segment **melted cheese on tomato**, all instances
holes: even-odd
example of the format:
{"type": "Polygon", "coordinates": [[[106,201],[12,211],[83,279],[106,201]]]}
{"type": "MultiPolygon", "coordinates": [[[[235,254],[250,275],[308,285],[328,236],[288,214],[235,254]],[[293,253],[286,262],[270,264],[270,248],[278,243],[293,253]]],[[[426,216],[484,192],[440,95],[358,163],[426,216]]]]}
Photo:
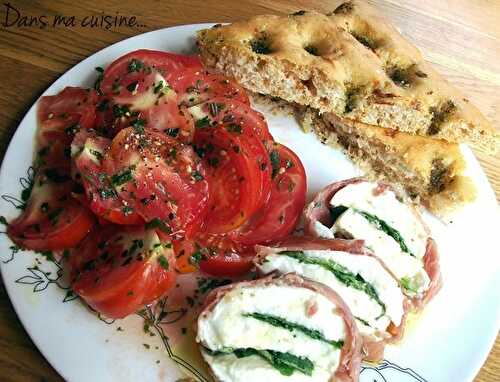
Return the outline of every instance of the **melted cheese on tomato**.
{"type": "Polygon", "coordinates": [[[314,369],[312,377],[295,370],[292,376],[286,377],[258,356],[251,356],[238,359],[233,354],[212,356],[203,351],[204,357],[211,366],[217,378],[223,381],[247,381],[251,380],[288,381],[328,381],[338,367],[340,358],[340,350],[328,343],[313,339],[298,331],[292,331],[243,315],[256,312],[280,317],[297,324],[320,331],[326,339],[336,341],[344,339],[346,335],[344,319],[336,312],[336,306],[324,296],[308,289],[298,287],[269,285],[271,286],[241,287],[229,291],[215,306],[211,311],[203,314],[198,321],[198,341],[205,347],[213,351],[223,351],[227,349],[253,348],[260,350],[272,350],[291,354],[301,357],[306,357],[314,363],[314,369]],[[312,304],[318,308],[312,316],[309,310],[312,304]]]}
{"type": "Polygon", "coordinates": [[[354,274],[358,274],[375,289],[379,298],[386,306],[386,312],[381,317],[382,309],[380,304],[364,292],[342,283],[334,274],[320,265],[303,263],[299,260],[285,255],[274,253],[267,255],[258,266],[259,270],[266,274],[276,271],[283,274],[293,272],[310,279],[324,284],[337,292],[349,307],[354,317],[361,319],[357,321],[358,328],[363,336],[368,336],[373,338],[386,337],[386,329],[391,321],[398,327],[404,314],[403,305],[404,297],[398,283],[384,267],[374,257],[350,254],[345,252],[324,250],[303,251],[305,257],[327,261],[332,261],[346,268],[354,274]],[[361,320],[366,321],[369,325],[363,324],[361,320]]]}

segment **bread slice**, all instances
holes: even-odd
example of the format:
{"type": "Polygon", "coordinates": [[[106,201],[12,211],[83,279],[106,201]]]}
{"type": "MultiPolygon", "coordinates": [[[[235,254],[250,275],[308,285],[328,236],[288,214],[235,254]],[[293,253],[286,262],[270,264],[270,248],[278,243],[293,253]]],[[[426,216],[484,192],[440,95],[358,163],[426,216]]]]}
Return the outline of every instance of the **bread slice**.
{"type": "Polygon", "coordinates": [[[432,212],[439,216],[446,216],[461,206],[474,200],[476,196],[476,189],[471,179],[464,175],[465,167],[465,162],[457,144],[425,137],[416,136],[390,129],[382,128],[340,118],[331,113],[320,116],[318,112],[309,108],[303,110],[300,118],[304,128],[314,130],[323,143],[343,148],[351,158],[363,168],[369,178],[376,180],[382,180],[392,184],[401,185],[411,198],[421,202],[432,212]]]}
{"type": "Polygon", "coordinates": [[[281,98],[289,102],[312,107],[322,113],[331,112],[341,117],[400,131],[443,139],[452,142],[468,142],[490,152],[496,151],[500,145],[500,135],[485,119],[480,112],[424,62],[418,50],[404,39],[396,30],[380,20],[358,2],[349,2],[343,4],[328,16],[315,12],[302,11],[288,16],[263,15],[225,26],[220,25],[199,32],[197,41],[202,59],[206,65],[234,78],[249,90],[281,98]]]}

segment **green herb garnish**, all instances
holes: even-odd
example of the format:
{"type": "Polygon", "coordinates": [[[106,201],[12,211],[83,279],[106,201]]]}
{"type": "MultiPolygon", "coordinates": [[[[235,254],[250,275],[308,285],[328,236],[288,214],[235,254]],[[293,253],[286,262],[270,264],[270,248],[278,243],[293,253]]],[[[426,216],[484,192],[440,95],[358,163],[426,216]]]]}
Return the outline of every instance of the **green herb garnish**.
{"type": "Polygon", "coordinates": [[[166,225],[166,223],[162,221],[162,220],[158,218],[155,218],[150,221],[151,222],[146,223],[146,228],[149,229],[158,229],[163,232],[168,234],[172,233],[172,231],[170,227],[166,225]]]}
{"type": "Polygon", "coordinates": [[[332,224],[334,224],[341,214],[342,215],[347,209],[348,211],[348,207],[347,207],[340,205],[341,206],[329,207],[330,215],[332,220],[332,224]]]}
{"type": "Polygon", "coordinates": [[[210,125],[210,121],[208,116],[205,117],[196,121],[195,123],[195,127],[198,128],[205,128],[209,126],[210,125]]]}
{"type": "Polygon", "coordinates": [[[129,73],[132,72],[138,72],[142,69],[144,68],[144,63],[141,61],[137,59],[133,59],[129,62],[128,69],[129,73]]]}
{"type": "Polygon", "coordinates": [[[119,186],[124,184],[132,180],[133,178],[131,168],[123,170],[123,171],[113,175],[111,178],[111,182],[114,187],[119,186]]]}
{"type": "Polygon", "coordinates": [[[274,178],[278,173],[280,166],[280,159],[279,152],[275,150],[272,150],[270,153],[270,160],[272,168],[272,178],[274,178]]]}
{"type": "Polygon", "coordinates": [[[169,269],[169,265],[168,261],[164,255],[160,255],[158,258],[158,262],[163,269],[167,270],[169,269]]]}

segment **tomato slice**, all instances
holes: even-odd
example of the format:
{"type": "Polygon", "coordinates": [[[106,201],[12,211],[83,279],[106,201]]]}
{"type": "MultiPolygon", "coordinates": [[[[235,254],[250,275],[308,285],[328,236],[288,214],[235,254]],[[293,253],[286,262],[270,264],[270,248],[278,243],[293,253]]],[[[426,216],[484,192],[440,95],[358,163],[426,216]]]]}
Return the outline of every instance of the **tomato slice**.
{"type": "Polygon", "coordinates": [[[201,62],[197,56],[188,56],[169,52],[141,49],[129,53],[120,57],[107,67],[104,73],[100,88],[106,94],[112,94],[116,83],[120,83],[125,75],[132,73],[139,73],[145,68],[150,67],[164,76],[167,76],[172,73],[176,73],[180,70],[188,67],[201,68],[201,62]]]}
{"type": "Polygon", "coordinates": [[[56,96],[46,96],[42,97],[38,105],[38,110],[37,115],[38,121],[37,144],[37,153],[36,166],[60,167],[63,162],[69,163],[70,154],[69,146],[75,133],[81,129],[84,130],[92,128],[95,122],[95,105],[97,98],[96,93],[83,88],[67,87],[56,96]]]}
{"type": "Polygon", "coordinates": [[[103,163],[112,141],[103,137],[97,136],[93,133],[84,131],[77,134],[72,143],[72,151],[74,155],[74,163],[79,179],[82,183],[86,193],[89,208],[98,216],[116,224],[127,225],[143,224],[144,220],[121,199],[112,186],[110,176],[106,171],[103,163]]]}
{"type": "Polygon", "coordinates": [[[199,68],[193,67],[194,68],[183,69],[176,75],[174,74],[169,77],[169,83],[179,96],[179,104],[186,106],[191,106],[199,104],[211,99],[219,97],[228,100],[234,100],[249,105],[250,102],[246,92],[242,87],[233,81],[222,75],[217,74],[213,74],[199,68]]]}
{"type": "Polygon", "coordinates": [[[210,174],[209,180],[212,198],[205,226],[208,233],[220,234],[229,232],[244,224],[252,215],[258,209],[265,203],[269,196],[271,185],[269,158],[264,144],[268,139],[272,139],[267,129],[267,125],[260,114],[250,109],[247,105],[237,101],[224,99],[219,97],[200,105],[193,106],[189,109],[195,119],[197,128],[194,140],[197,152],[205,158],[210,174]]]}
{"type": "Polygon", "coordinates": [[[252,260],[255,254],[253,246],[246,246],[232,241],[230,237],[225,235],[199,234],[195,239],[191,240],[185,239],[174,241],[174,249],[176,256],[176,268],[179,272],[184,273],[194,272],[198,268],[204,272],[214,276],[222,277],[223,276],[232,277],[241,276],[247,273],[253,266],[252,260]]]}
{"type": "Polygon", "coordinates": [[[194,128],[192,118],[183,108],[179,108],[177,94],[173,91],[168,82],[168,75],[181,69],[187,64],[196,66],[196,60],[192,58],[181,60],[179,55],[155,51],[142,50],[133,52],[121,57],[110,65],[104,72],[100,88],[103,95],[98,105],[98,124],[112,138],[120,129],[132,125],[165,132],[187,143],[191,141],[194,128]]]}
{"type": "Polygon", "coordinates": [[[295,226],[305,205],[307,182],[304,168],[300,160],[291,149],[278,143],[274,143],[269,149],[273,171],[273,179],[270,197],[266,204],[243,226],[229,235],[233,241],[246,245],[263,244],[281,239],[291,233],[295,226]]]}
{"type": "Polygon", "coordinates": [[[164,295],[175,283],[174,258],[170,243],[161,240],[155,230],[141,227],[124,227],[109,225],[103,227],[99,227],[70,254],[69,263],[71,273],[72,289],[94,309],[110,318],[122,318],[133,313],[164,295]]]}
{"type": "Polygon", "coordinates": [[[203,164],[191,147],[163,134],[148,130],[140,131],[133,128],[128,128],[121,131],[113,140],[110,153],[108,173],[111,174],[111,182],[119,196],[127,202],[129,207],[149,222],[156,219],[160,220],[174,233],[190,235],[200,227],[200,221],[204,216],[208,207],[209,192],[205,169],[203,164]]]}
{"type": "Polygon", "coordinates": [[[39,251],[66,249],[77,245],[91,229],[95,222],[93,215],[87,208],[70,197],[73,184],[65,168],[46,168],[39,170],[35,178],[30,197],[25,209],[19,217],[9,224],[7,232],[10,238],[20,246],[27,249],[39,251]]]}

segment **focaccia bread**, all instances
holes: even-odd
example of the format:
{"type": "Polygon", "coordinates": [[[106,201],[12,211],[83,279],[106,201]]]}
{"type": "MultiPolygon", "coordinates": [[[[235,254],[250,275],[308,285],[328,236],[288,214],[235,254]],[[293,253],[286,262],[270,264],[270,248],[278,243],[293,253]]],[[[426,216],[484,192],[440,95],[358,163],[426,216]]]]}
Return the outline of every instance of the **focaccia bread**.
{"type": "Polygon", "coordinates": [[[412,135],[384,128],[364,124],[346,119],[340,118],[330,113],[321,116],[312,109],[308,109],[302,113],[302,126],[307,129],[313,129],[323,142],[330,145],[343,148],[351,158],[363,168],[371,179],[383,180],[389,183],[402,185],[409,196],[420,201],[432,212],[439,216],[446,216],[461,206],[474,200],[476,196],[476,189],[471,179],[465,175],[465,162],[458,145],[444,141],[412,135]]]}
{"type": "Polygon", "coordinates": [[[356,2],[349,2],[343,4],[328,16],[315,12],[300,12],[287,16],[263,15],[225,26],[219,26],[198,32],[198,44],[202,59],[206,65],[234,78],[249,90],[281,98],[287,101],[312,107],[322,112],[332,112],[339,116],[365,123],[425,136],[430,136],[454,142],[468,142],[489,151],[498,150],[500,135],[487,121],[480,112],[424,62],[418,50],[403,39],[395,29],[380,21],[356,2]]]}

